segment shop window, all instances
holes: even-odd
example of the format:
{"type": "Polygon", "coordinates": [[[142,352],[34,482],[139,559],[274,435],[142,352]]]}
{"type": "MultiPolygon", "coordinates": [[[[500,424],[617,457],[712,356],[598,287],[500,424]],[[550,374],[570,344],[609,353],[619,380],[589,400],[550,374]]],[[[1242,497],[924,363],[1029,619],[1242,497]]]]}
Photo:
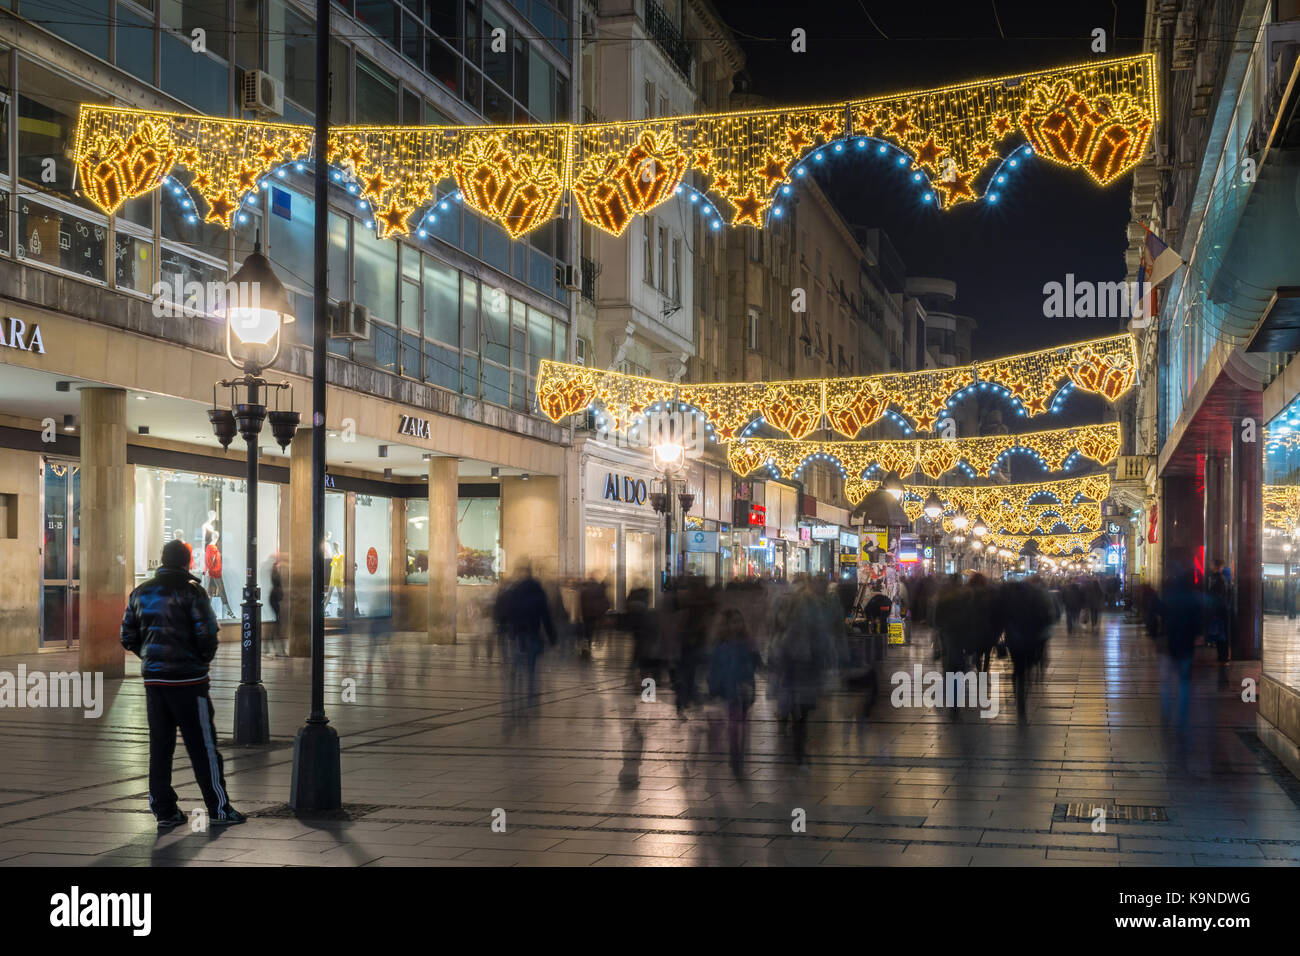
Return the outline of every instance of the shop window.
{"type": "Polygon", "coordinates": [[[271,0],[270,9],[271,22],[267,31],[268,47],[268,71],[284,80],[285,97],[309,112],[315,109],[315,31],[314,24],[294,11],[282,0],[271,0]]]}
{"type": "Polygon", "coordinates": [[[457,270],[429,256],[425,256],[423,262],[423,288],[425,319],[424,338],[455,346],[459,344],[459,276],[457,270]]]}
{"type": "Polygon", "coordinates": [[[109,21],[109,0],[80,0],[71,10],[68,4],[59,0],[21,0],[18,8],[21,16],[62,37],[81,49],[104,60],[108,60],[109,21]]]}
{"type": "Polygon", "coordinates": [[[495,583],[499,578],[501,563],[500,534],[500,498],[459,498],[458,505],[458,551],[457,576],[460,583],[495,583]]]}
{"type": "Polygon", "coordinates": [[[16,252],[19,258],[58,268],[101,282],[106,281],[105,259],[107,244],[107,227],[66,210],[39,203],[24,196],[18,200],[18,240],[16,252]]]}
{"type": "Polygon", "coordinates": [[[405,581],[406,585],[427,584],[429,577],[429,503],[427,498],[411,498],[406,500],[406,550],[405,581]]]}
{"type": "Polygon", "coordinates": [[[230,115],[230,70],[227,64],[203,53],[194,53],[188,34],[183,38],[164,30],[161,36],[161,74],[160,87],[187,104],[200,114],[221,117],[230,115]]]}
{"type": "Polygon", "coordinates": [[[397,243],[378,238],[372,230],[353,223],[354,251],[355,300],[369,309],[372,320],[392,325],[399,319],[396,304],[397,262],[397,243]]]}
{"type": "Polygon", "coordinates": [[[540,360],[552,358],[552,324],[550,316],[530,308],[529,313],[529,328],[530,376],[537,377],[540,360]]]}
{"type": "MultiPolygon", "coordinates": [[[[219,620],[228,621],[239,619],[242,587],[246,576],[247,488],[245,481],[200,474],[137,466],[135,482],[134,537],[134,572],[137,586],[158,570],[163,544],[174,539],[187,543],[192,555],[190,571],[201,580],[219,620]]],[[[270,575],[279,545],[279,486],[263,482],[258,487],[257,529],[258,549],[257,581],[264,595],[270,594],[270,575]]],[[[275,620],[274,609],[264,600],[262,613],[264,620],[275,620]]]]}
{"type": "Polygon", "coordinates": [[[510,299],[500,287],[484,289],[482,300],[483,330],[484,339],[483,356],[486,360],[504,365],[509,364],[510,342],[510,299]]]}
{"type": "Polygon", "coordinates": [[[226,268],[184,253],[179,250],[164,246],[160,256],[160,281],[163,287],[161,296],[176,305],[176,296],[178,287],[181,298],[178,306],[187,312],[199,314],[204,305],[204,300],[199,298],[197,286],[206,289],[208,282],[225,283],[227,273],[226,268]]]}
{"type": "Polygon", "coordinates": [[[479,305],[479,282],[462,274],[461,279],[460,342],[462,349],[477,356],[480,348],[479,305]]]}
{"type": "Polygon", "coordinates": [[[399,122],[398,111],[398,90],[396,80],[358,54],[356,73],[356,124],[361,125],[395,125],[399,122]]]}
{"type": "Polygon", "coordinates": [[[354,524],[355,534],[355,569],[354,573],[355,615],[359,617],[384,617],[392,614],[391,593],[392,535],[391,502],[390,498],[357,494],[355,498],[354,524]]]}
{"type": "Polygon", "coordinates": [[[160,8],[162,24],[183,34],[188,45],[196,28],[204,29],[207,50],[217,56],[227,59],[229,55],[229,40],[231,33],[225,0],[161,0],[160,8]]]}
{"type": "Polygon", "coordinates": [[[21,57],[19,61],[18,136],[18,174],[21,181],[34,190],[51,194],[89,209],[95,208],[88,200],[75,194],[72,187],[75,169],[70,156],[76,133],[79,105],[83,103],[103,103],[104,98],[91,90],[21,57]],[[52,160],[55,173],[54,182],[48,180],[48,168],[52,160]]]}
{"type": "Polygon", "coordinates": [[[339,492],[327,492],[325,497],[324,522],[325,535],[321,547],[326,579],[325,614],[327,618],[341,618],[345,616],[347,590],[346,585],[345,553],[346,537],[346,494],[339,492]]]}
{"type": "Polygon", "coordinates": [[[611,603],[615,600],[614,588],[617,577],[618,558],[617,547],[617,529],[612,527],[589,525],[585,528],[584,553],[584,562],[586,577],[605,583],[611,603]]]}
{"type": "Polygon", "coordinates": [[[124,4],[118,3],[116,17],[116,42],[115,59],[118,66],[151,85],[155,83],[156,54],[155,49],[155,31],[153,19],[136,15],[124,4]]]}
{"type": "Polygon", "coordinates": [[[114,283],[115,287],[147,294],[151,293],[154,281],[153,277],[154,267],[153,243],[119,230],[114,235],[114,283]]]}

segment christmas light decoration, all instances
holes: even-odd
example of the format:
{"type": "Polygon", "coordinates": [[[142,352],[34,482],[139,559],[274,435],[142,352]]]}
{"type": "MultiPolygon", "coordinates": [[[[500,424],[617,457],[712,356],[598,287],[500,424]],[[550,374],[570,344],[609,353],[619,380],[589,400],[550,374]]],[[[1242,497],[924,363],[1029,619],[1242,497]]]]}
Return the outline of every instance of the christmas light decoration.
{"type": "MultiPolygon", "coordinates": [[[[405,233],[416,210],[435,198],[439,184],[453,178],[468,205],[518,237],[553,217],[566,190],[571,191],[582,219],[608,233],[621,235],[634,216],[659,206],[692,173],[730,211],[731,224],[761,227],[778,193],[800,175],[807,156],[870,138],[931,184],[925,198],[941,210],[976,199],[990,188],[980,178],[1003,161],[1003,142],[1023,135],[1037,157],[1083,171],[1105,186],[1141,162],[1158,112],[1154,54],[1142,54],[948,86],[821,105],[608,123],[454,127],[334,127],[325,151],[327,160],[343,169],[375,213],[374,224],[381,234],[405,233]]],[[[229,225],[244,195],[274,166],[311,155],[311,128],[96,106],[82,106],[74,155],[87,194],[108,213],[151,189],[178,164],[192,172],[195,190],[209,205],[207,219],[229,225]]]]}
{"type": "Polygon", "coordinates": [[[1300,525],[1300,485],[1264,485],[1263,490],[1263,523],[1265,527],[1277,529],[1289,535],[1295,534],[1300,525]]]}
{"type": "Polygon", "coordinates": [[[744,383],[678,384],[564,363],[542,361],[536,389],[540,407],[554,422],[601,402],[614,420],[626,424],[654,401],[664,399],[685,403],[702,411],[720,439],[727,442],[743,435],[747,426],[759,419],[799,440],[826,426],[850,439],[889,412],[898,420],[911,421],[919,432],[935,429],[953,400],[979,389],[995,389],[1019,404],[1031,418],[1050,410],[1049,398],[1065,384],[1100,393],[1112,401],[1136,384],[1136,348],[1133,334],[1125,334],[1027,353],[961,367],[860,377],[744,383]],[[1104,375],[1096,371],[1099,364],[1108,370],[1104,375]]]}
{"type": "MultiPolygon", "coordinates": [[[[1100,502],[1109,495],[1110,476],[1104,472],[1075,477],[1038,482],[968,486],[904,484],[905,500],[921,502],[932,492],[938,495],[948,510],[962,509],[972,526],[977,519],[983,519],[986,525],[997,529],[1006,516],[1016,515],[1036,506],[1046,509],[1081,506],[1087,503],[1084,499],[1100,502]]],[[[860,481],[863,495],[879,486],[876,480],[860,481]]]]}
{"type": "Polygon", "coordinates": [[[1047,556],[1065,556],[1077,551],[1089,552],[1093,541],[1098,537],[1097,532],[1065,534],[1018,535],[990,532],[985,538],[999,548],[1003,548],[1018,554],[1031,542],[1035,544],[1040,555],[1047,556]]]}
{"type": "Polygon", "coordinates": [[[933,479],[963,462],[978,473],[988,474],[1000,458],[1015,448],[1032,454],[1051,470],[1058,470],[1076,453],[1106,465],[1119,453],[1120,429],[1118,422],[1018,434],[949,439],[893,439],[862,441],[802,441],[781,439],[739,438],[728,446],[728,459],[733,472],[741,477],[768,465],[781,475],[792,475],[809,460],[819,458],[837,462],[846,475],[846,494],[855,504],[867,492],[861,476],[872,464],[905,477],[919,469],[933,479]]]}

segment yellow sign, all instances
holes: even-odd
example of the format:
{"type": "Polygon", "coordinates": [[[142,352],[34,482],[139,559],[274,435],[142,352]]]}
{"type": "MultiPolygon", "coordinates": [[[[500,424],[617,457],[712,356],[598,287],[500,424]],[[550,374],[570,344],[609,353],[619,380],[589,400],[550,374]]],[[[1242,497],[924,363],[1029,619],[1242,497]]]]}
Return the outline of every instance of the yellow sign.
{"type": "Polygon", "coordinates": [[[906,643],[905,621],[890,621],[887,640],[889,645],[902,645],[906,643]]]}

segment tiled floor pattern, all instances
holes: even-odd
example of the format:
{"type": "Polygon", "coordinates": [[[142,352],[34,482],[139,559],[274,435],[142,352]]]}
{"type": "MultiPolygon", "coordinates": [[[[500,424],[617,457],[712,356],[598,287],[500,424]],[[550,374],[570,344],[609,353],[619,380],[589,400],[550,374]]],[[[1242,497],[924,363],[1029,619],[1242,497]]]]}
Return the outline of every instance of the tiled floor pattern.
{"type": "MultiPolygon", "coordinates": [[[[1008,660],[995,660],[1002,711],[993,719],[892,706],[884,695],[860,734],[850,718],[854,700],[837,690],[815,711],[813,755],[807,768],[796,770],[763,688],[753,714],[749,759],[737,780],[704,714],[679,720],[669,692],[652,705],[632,702],[620,641],[603,646],[589,663],[552,651],[543,660],[541,701],[513,728],[506,723],[503,668],[471,646],[421,648],[395,640],[376,654],[358,639],[330,638],[326,671],[328,711],[343,743],[343,799],[354,810],[347,821],[300,821],[278,811],[288,798],[293,735],[309,709],[309,664],[285,659],[264,662],[274,740],[267,748],[224,747],[228,788],[237,806],[255,817],[225,832],[157,834],[145,804],[148,741],[137,662],[130,660],[127,680],[107,683],[105,714],[95,721],[69,711],[0,710],[0,865],[367,865],[1051,865],[1055,866],[1290,865],[1300,859],[1300,785],[1254,741],[1255,704],[1241,701],[1242,679],[1259,676],[1258,662],[1236,664],[1223,676],[1207,657],[1194,670],[1191,724],[1182,735],[1163,728],[1160,716],[1161,662],[1140,630],[1115,615],[1096,634],[1054,635],[1044,678],[1034,689],[1028,723],[1016,721],[1008,660]],[[1109,822],[1101,833],[1088,821],[1066,821],[1057,806],[1076,801],[1166,807],[1169,822],[1109,822]],[[628,727],[635,718],[648,730],[638,786],[620,786],[628,727]],[[356,702],[339,702],[345,677],[356,680],[356,702]]],[[[229,736],[238,670],[237,647],[223,644],[214,668],[213,691],[221,733],[229,736]]],[[[76,655],[59,653],[0,659],[0,669],[71,670],[76,655]]],[[[930,665],[927,637],[891,651],[887,672],[930,665]]],[[[200,805],[183,748],[178,745],[175,778],[185,809],[200,805]]]]}

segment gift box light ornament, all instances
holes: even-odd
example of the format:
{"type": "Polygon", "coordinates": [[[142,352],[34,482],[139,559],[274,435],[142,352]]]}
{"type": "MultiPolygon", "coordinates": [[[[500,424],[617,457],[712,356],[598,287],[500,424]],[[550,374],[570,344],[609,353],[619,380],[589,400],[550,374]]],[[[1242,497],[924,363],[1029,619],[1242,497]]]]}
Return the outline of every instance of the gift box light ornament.
{"type": "MultiPolygon", "coordinates": [[[[892,409],[919,431],[933,431],[945,417],[950,402],[975,389],[998,388],[1030,418],[1053,410],[1056,396],[1065,385],[1096,393],[1114,401],[1137,384],[1136,343],[1131,332],[1105,338],[1025,353],[962,367],[857,377],[761,382],[680,384],[552,361],[542,361],[536,388],[540,406],[553,421],[586,410],[593,402],[601,402],[614,420],[626,424],[655,400],[681,402],[702,412],[721,442],[737,439],[757,420],[801,439],[826,426],[850,439],[892,409]]],[[[928,458],[937,468],[946,456],[936,448],[928,458]]]]}
{"type": "MultiPolygon", "coordinates": [[[[1036,156],[1087,172],[1100,185],[1110,184],[1141,162],[1158,115],[1154,54],[1141,54],[953,85],[819,105],[593,124],[525,124],[497,127],[333,127],[324,155],[370,203],[380,235],[405,231],[418,209],[437,200],[440,185],[453,178],[468,204],[517,238],[554,217],[565,190],[572,191],[580,216],[591,225],[615,235],[623,234],[632,217],[663,204],[690,175],[735,225],[763,227],[779,190],[794,180],[808,156],[833,143],[877,144],[930,184],[933,205],[944,210],[984,196],[992,172],[1026,136],[1036,156]]],[[[240,204],[262,177],[284,163],[304,161],[312,156],[312,128],[85,105],[81,108],[75,152],[79,175],[92,199],[105,210],[152,189],[177,166],[188,171],[193,189],[208,206],[207,219],[229,226],[240,204]],[[160,125],[162,132],[141,130],[145,123],[160,125]]]]}
{"type": "Polygon", "coordinates": [[[1061,470],[1066,460],[1079,453],[1104,465],[1115,458],[1120,446],[1120,424],[1115,422],[1009,435],[1000,435],[971,438],[850,441],[799,441],[782,439],[740,438],[728,447],[728,459],[733,472],[742,477],[766,465],[782,476],[792,476],[807,460],[817,457],[834,461],[852,477],[860,477],[872,465],[905,477],[919,469],[933,479],[963,461],[978,474],[986,474],[1009,452],[1020,450],[1036,455],[1049,470],[1061,470]]]}

